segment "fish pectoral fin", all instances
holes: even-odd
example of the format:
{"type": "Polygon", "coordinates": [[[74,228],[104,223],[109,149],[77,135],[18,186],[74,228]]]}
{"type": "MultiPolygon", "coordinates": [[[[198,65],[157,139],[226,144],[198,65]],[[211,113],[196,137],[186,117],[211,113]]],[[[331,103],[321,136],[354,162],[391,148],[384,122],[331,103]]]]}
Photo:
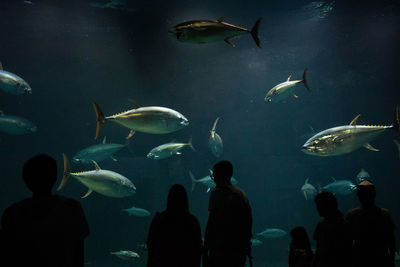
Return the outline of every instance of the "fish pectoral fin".
{"type": "Polygon", "coordinates": [[[233,47],[235,47],[235,46],[232,42],[231,43],[229,39],[224,39],[224,41],[228,44],[233,47]]]}
{"type": "Polygon", "coordinates": [[[306,200],[308,200],[306,191],[303,191],[304,196],[306,200]]]}
{"type": "Polygon", "coordinates": [[[293,94],[293,97],[296,99],[300,98],[295,94],[293,94]]]}
{"type": "Polygon", "coordinates": [[[357,121],[361,114],[358,114],[350,123],[351,126],[355,126],[357,123],[357,121]]]}
{"type": "Polygon", "coordinates": [[[226,17],[224,16],[222,17],[221,17],[216,21],[220,23],[224,21],[226,17]]]}
{"type": "Polygon", "coordinates": [[[129,139],[134,135],[135,131],[136,130],[131,130],[127,137],[125,138],[128,139],[129,139]]]}
{"type": "Polygon", "coordinates": [[[373,147],[373,146],[368,143],[364,145],[365,148],[372,151],[377,152],[380,150],[373,147]]]}
{"type": "Polygon", "coordinates": [[[118,161],[115,157],[111,156],[110,158],[114,161],[117,162],[118,161]]]}
{"type": "Polygon", "coordinates": [[[206,192],[207,193],[209,193],[211,189],[212,188],[208,188],[206,192]]]}
{"type": "Polygon", "coordinates": [[[88,192],[83,196],[80,198],[85,198],[89,196],[93,191],[93,190],[89,188],[88,192]]]}
{"type": "Polygon", "coordinates": [[[96,169],[97,170],[101,170],[101,169],[97,163],[96,161],[92,160],[92,162],[94,165],[96,169]]]}

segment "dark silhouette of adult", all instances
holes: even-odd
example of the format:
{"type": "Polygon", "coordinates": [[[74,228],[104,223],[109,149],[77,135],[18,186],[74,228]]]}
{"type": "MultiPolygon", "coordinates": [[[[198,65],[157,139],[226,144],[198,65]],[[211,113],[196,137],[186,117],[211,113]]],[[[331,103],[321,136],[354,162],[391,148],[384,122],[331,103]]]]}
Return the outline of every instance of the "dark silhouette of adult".
{"type": "Polygon", "coordinates": [[[290,233],[292,240],[290,245],[289,258],[289,267],[310,267],[312,262],[313,257],[314,255],[311,249],[310,243],[305,227],[299,226],[291,230],[290,233]]]}
{"type": "Polygon", "coordinates": [[[31,266],[84,267],[84,238],[89,235],[89,230],[84,213],[79,202],[57,195],[53,195],[51,191],[57,179],[57,165],[55,160],[47,155],[41,154],[28,160],[23,167],[23,180],[32,193],[32,197],[21,201],[12,205],[3,212],[1,223],[2,228],[1,239],[3,250],[0,266],[31,266]]]}
{"type": "Polygon", "coordinates": [[[357,193],[361,206],[353,209],[348,212],[346,218],[350,226],[353,243],[353,259],[355,267],[364,266],[362,267],[377,266],[382,267],[395,266],[395,241],[394,230],[395,226],[392,218],[388,210],[378,207],[374,205],[376,194],[375,186],[369,181],[362,181],[357,188],[357,193]]]}
{"type": "Polygon", "coordinates": [[[320,216],[324,218],[317,226],[314,233],[314,240],[316,240],[316,250],[312,265],[314,267],[344,267],[351,266],[351,241],[349,227],[344,220],[344,216],[338,209],[338,204],[335,196],[330,192],[320,192],[315,198],[317,210],[320,216]]]}
{"type": "Polygon", "coordinates": [[[216,186],[211,192],[209,204],[209,216],[205,234],[205,240],[203,262],[203,266],[212,267],[244,267],[247,255],[251,260],[251,252],[252,221],[251,208],[247,196],[242,190],[236,187],[231,184],[231,179],[233,172],[233,167],[231,163],[227,161],[221,161],[213,166],[213,178],[216,186]]]}
{"type": "Polygon", "coordinates": [[[148,258],[147,267],[200,267],[202,248],[202,241],[200,225],[196,217],[190,213],[188,197],[185,189],[182,185],[176,184],[170,188],[168,196],[167,207],[164,211],[156,213],[150,226],[147,242],[148,254],[148,258]]]}

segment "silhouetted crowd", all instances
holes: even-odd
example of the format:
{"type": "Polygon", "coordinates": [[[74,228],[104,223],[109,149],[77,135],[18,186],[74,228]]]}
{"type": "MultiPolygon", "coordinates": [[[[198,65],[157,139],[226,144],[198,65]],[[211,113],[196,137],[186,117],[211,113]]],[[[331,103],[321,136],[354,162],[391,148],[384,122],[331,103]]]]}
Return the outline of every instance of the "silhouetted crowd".
{"type": "MultiPolygon", "coordinates": [[[[252,267],[251,243],[252,231],[252,213],[247,196],[242,190],[230,183],[234,168],[229,161],[221,161],[213,166],[212,178],[217,186],[211,192],[209,204],[209,216],[203,242],[199,222],[195,216],[190,213],[187,193],[184,187],[178,184],[173,185],[169,190],[166,210],[156,213],[150,226],[147,242],[148,254],[147,267],[197,267],[201,266],[208,267],[244,267],[248,258],[249,266],[252,267]]],[[[57,165],[55,160],[48,156],[41,154],[27,161],[23,170],[23,180],[32,193],[32,197],[12,205],[4,211],[1,222],[0,243],[0,266],[84,267],[84,240],[89,234],[89,228],[79,202],[50,193],[57,177],[57,165]]],[[[317,224],[313,237],[316,242],[315,253],[311,248],[310,242],[305,228],[300,226],[291,230],[290,235],[292,239],[289,255],[289,267],[395,267],[395,250],[394,223],[390,214],[387,210],[374,205],[376,193],[374,185],[368,181],[364,181],[357,186],[357,195],[360,201],[360,207],[351,210],[345,215],[339,210],[335,195],[329,192],[321,192],[315,198],[316,209],[323,220],[317,224]]]]}

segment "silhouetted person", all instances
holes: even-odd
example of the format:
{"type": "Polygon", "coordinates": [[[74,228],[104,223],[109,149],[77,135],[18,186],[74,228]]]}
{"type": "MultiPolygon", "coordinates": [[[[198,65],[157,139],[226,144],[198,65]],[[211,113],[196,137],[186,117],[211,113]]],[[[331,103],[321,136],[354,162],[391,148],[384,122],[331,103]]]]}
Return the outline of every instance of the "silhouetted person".
{"type": "Polygon", "coordinates": [[[246,260],[246,256],[250,257],[252,229],[252,220],[251,209],[246,194],[241,190],[231,184],[231,179],[233,172],[233,168],[231,163],[227,161],[221,161],[213,166],[213,178],[216,186],[211,192],[209,204],[209,217],[205,234],[205,241],[203,262],[203,266],[218,267],[244,267],[246,260]]]}
{"type": "Polygon", "coordinates": [[[311,249],[310,242],[305,228],[300,226],[291,230],[290,234],[292,239],[290,246],[289,257],[289,267],[310,267],[312,262],[313,257],[314,255],[311,249]]]}
{"type": "Polygon", "coordinates": [[[353,258],[355,267],[361,266],[366,267],[372,266],[387,267],[395,266],[394,258],[395,256],[395,250],[394,223],[390,214],[386,209],[380,208],[374,205],[375,198],[376,194],[375,187],[370,181],[362,181],[357,188],[357,195],[361,204],[360,207],[350,210],[346,217],[351,229],[351,236],[353,240],[353,258]]]}
{"type": "Polygon", "coordinates": [[[196,217],[189,212],[189,204],[187,194],[185,188],[179,184],[175,184],[170,188],[168,196],[167,207],[164,211],[156,213],[150,226],[147,242],[148,254],[148,258],[147,267],[200,267],[202,248],[202,241],[200,225],[196,217]]]}
{"type": "Polygon", "coordinates": [[[349,228],[345,221],[342,213],[338,210],[338,206],[336,198],[331,192],[321,192],[314,198],[319,215],[324,218],[317,226],[314,233],[314,240],[316,240],[316,250],[312,266],[315,267],[343,267],[351,266],[351,241],[349,228]]]}
{"type": "Polygon", "coordinates": [[[79,202],[56,195],[52,195],[51,191],[57,178],[57,165],[54,159],[44,154],[40,154],[28,160],[23,167],[23,179],[26,185],[32,192],[32,197],[21,201],[12,205],[4,211],[1,222],[2,230],[3,255],[0,266],[31,266],[84,267],[84,238],[89,235],[89,230],[84,213],[79,202]]]}

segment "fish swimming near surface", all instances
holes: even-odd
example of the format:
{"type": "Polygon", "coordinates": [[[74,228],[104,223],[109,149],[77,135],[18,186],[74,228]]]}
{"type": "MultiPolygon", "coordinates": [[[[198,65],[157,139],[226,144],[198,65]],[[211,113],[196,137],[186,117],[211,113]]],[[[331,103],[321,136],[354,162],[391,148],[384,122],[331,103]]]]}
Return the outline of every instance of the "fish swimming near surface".
{"type": "Polygon", "coordinates": [[[176,37],[181,42],[204,44],[214,42],[220,41],[224,41],[231,46],[234,47],[236,46],[230,41],[230,39],[241,35],[250,33],[258,47],[261,48],[261,43],[258,35],[258,31],[261,20],[261,18],[258,19],[255,24],[251,30],[224,22],[225,17],[222,17],[217,20],[197,20],[185,22],[177,25],[172,28],[168,32],[176,37]]]}
{"type": "Polygon", "coordinates": [[[10,115],[5,115],[3,111],[0,111],[0,132],[3,132],[12,135],[19,135],[32,133],[37,131],[37,126],[33,124],[33,123],[26,119],[21,117],[10,115]]]}
{"type": "Polygon", "coordinates": [[[189,123],[187,119],[180,113],[174,110],[168,108],[155,106],[144,107],[140,107],[132,101],[131,102],[136,108],[123,112],[114,115],[105,117],[100,108],[94,101],[93,105],[96,115],[97,125],[95,139],[97,139],[106,121],[112,121],[125,127],[131,129],[131,130],[127,138],[128,139],[137,131],[146,133],[159,134],[171,133],[186,127],[189,123]]]}
{"type": "Polygon", "coordinates": [[[110,252],[110,254],[114,255],[124,260],[132,260],[140,258],[139,254],[135,252],[127,250],[121,250],[117,252],[110,252]]]}
{"type": "Polygon", "coordinates": [[[395,139],[393,140],[398,150],[399,154],[399,159],[400,157],[400,143],[396,140],[395,139]]]}
{"type": "Polygon", "coordinates": [[[172,142],[164,144],[161,145],[154,148],[147,154],[147,158],[154,159],[163,159],[168,158],[174,155],[179,155],[182,153],[180,152],[184,147],[188,146],[194,151],[196,151],[192,144],[192,138],[190,138],[188,142],[189,143],[180,143],[172,142]]]}
{"type": "Polygon", "coordinates": [[[301,187],[301,191],[306,200],[312,199],[317,193],[318,193],[316,188],[311,184],[308,183],[309,179],[307,178],[305,181],[304,185],[301,187]]]}
{"type": "Polygon", "coordinates": [[[357,125],[357,121],[360,115],[358,115],[351,121],[350,125],[340,126],[328,129],[321,132],[312,137],[303,145],[302,150],[306,154],[318,156],[336,156],[352,152],[363,146],[368,149],[374,151],[380,151],[368,144],[387,129],[392,128],[400,135],[400,125],[398,113],[398,106],[395,107],[393,124],[389,126],[381,126],[357,125]]]}
{"type": "Polygon", "coordinates": [[[121,210],[125,212],[126,212],[130,215],[136,216],[139,217],[145,217],[150,215],[150,212],[146,210],[141,208],[137,208],[133,206],[133,207],[121,210]]]}
{"type": "Polygon", "coordinates": [[[63,153],[64,168],[64,172],[62,180],[57,190],[61,190],[66,184],[70,176],[75,178],[84,185],[88,187],[88,192],[81,198],[86,198],[94,191],[105,196],[112,197],[120,198],[130,196],[136,194],[136,188],[130,180],[124,176],[118,173],[108,170],[104,170],[100,168],[98,164],[94,161],[92,161],[95,167],[95,170],[89,171],[71,173],[70,171],[69,162],[66,155],[63,153]]]}
{"type": "Polygon", "coordinates": [[[294,98],[298,98],[298,96],[294,93],[297,84],[302,83],[306,88],[306,89],[310,91],[310,88],[306,80],[307,68],[303,71],[303,75],[302,80],[290,80],[291,78],[291,74],[288,78],[287,81],[281,83],[275,86],[271,89],[270,89],[266,95],[264,100],[268,102],[272,102],[277,103],[281,102],[287,99],[288,97],[293,96],[294,98]]]}
{"type": "Polygon", "coordinates": [[[91,164],[93,160],[94,161],[99,162],[108,158],[110,158],[114,160],[114,162],[118,160],[114,157],[114,153],[115,154],[125,147],[126,147],[126,145],[118,144],[106,143],[106,137],[104,137],[103,142],[100,144],[93,145],[86,148],[76,153],[73,158],[72,161],[76,163],[87,164],[91,164]]]}
{"type": "Polygon", "coordinates": [[[357,182],[360,183],[364,181],[365,180],[370,180],[370,176],[369,173],[362,168],[361,168],[360,172],[357,175],[357,182]]]}
{"type": "Polygon", "coordinates": [[[223,142],[221,137],[216,132],[216,127],[219,120],[219,118],[218,116],[213,125],[213,127],[210,131],[209,144],[210,149],[212,153],[215,157],[219,157],[222,155],[223,151],[223,142]]]}
{"type": "Polygon", "coordinates": [[[269,228],[261,232],[256,235],[265,238],[279,238],[287,235],[286,231],[283,230],[278,228],[269,228]]]}
{"type": "Polygon", "coordinates": [[[3,69],[1,62],[0,63],[0,89],[8,93],[16,95],[27,94],[31,94],[32,90],[29,84],[23,79],[15,74],[5,71],[3,69]]]}
{"type": "MultiPolygon", "coordinates": [[[[204,177],[199,179],[195,179],[195,178],[191,171],[189,171],[189,174],[192,182],[192,186],[191,191],[193,192],[196,185],[198,183],[205,185],[207,188],[207,193],[211,191],[212,189],[216,187],[216,185],[214,181],[211,177],[212,173],[213,173],[211,169],[210,171],[209,169],[210,175],[204,177]]],[[[233,177],[231,177],[231,181],[232,185],[235,185],[239,182],[233,177]]]]}
{"type": "Polygon", "coordinates": [[[328,184],[322,188],[325,192],[326,191],[330,192],[336,195],[349,195],[353,193],[356,189],[357,187],[354,183],[349,180],[336,180],[333,178],[332,178],[334,181],[332,183],[328,184]]]}

